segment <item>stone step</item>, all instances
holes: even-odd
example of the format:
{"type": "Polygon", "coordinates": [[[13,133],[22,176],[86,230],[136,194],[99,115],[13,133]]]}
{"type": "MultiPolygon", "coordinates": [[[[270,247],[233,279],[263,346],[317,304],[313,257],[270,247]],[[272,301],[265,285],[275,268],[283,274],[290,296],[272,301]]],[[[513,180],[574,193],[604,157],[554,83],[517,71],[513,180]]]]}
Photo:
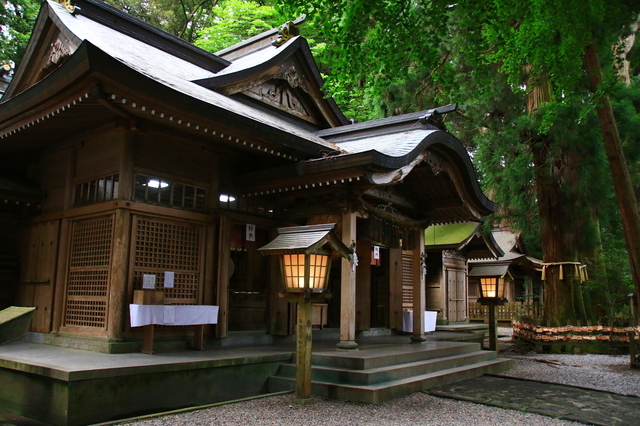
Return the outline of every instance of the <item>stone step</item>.
{"type": "MultiPolygon", "coordinates": [[[[426,374],[434,372],[492,360],[496,358],[495,352],[478,350],[473,352],[467,352],[444,357],[424,359],[392,365],[367,369],[346,369],[316,365],[312,366],[312,381],[327,382],[337,384],[345,384],[363,386],[393,381],[426,374]]],[[[278,376],[294,378],[296,368],[295,364],[282,364],[279,370],[278,376]]]]}
{"type": "MultiPolygon", "coordinates": [[[[416,392],[488,374],[497,374],[507,370],[511,367],[512,361],[507,359],[494,359],[475,363],[395,380],[369,385],[340,384],[327,381],[312,381],[312,394],[329,398],[375,404],[404,396],[416,392]]],[[[295,389],[295,379],[290,377],[272,376],[269,380],[269,392],[291,390],[295,389]]]]}
{"type": "Polygon", "coordinates": [[[418,344],[408,343],[404,345],[383,346],[357,351],[351,353],[340,351],[313,351],[312,360],[312,366],[321,366],[352,370],[365,370],[421,361],[474,352],[480,350],[480,343],[469,343],[434,341],[418,344]]]}

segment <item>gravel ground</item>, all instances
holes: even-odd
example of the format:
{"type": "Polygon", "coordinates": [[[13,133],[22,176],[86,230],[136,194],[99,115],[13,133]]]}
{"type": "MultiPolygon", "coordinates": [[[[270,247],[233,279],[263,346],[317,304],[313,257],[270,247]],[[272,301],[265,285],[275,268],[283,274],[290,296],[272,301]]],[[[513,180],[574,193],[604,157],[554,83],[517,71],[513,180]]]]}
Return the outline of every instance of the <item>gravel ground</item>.
{"type": "MultiPolygon", "coordinates": [[[[481,426],[493,426],[500,425],[519,426],[577,425],[581,423],[558,420],[543,416],[437,397],[420,392],[378,405],[345,402],[316,398],[316,404],[304,406],[291,405],[291,394],[261,398],[177,414],[150,418],[129,423],[138,426],[183,425],[195,426],[204,425],[220,426],[231,425],[289,425],[293,426],[306,425],[339,426],[348,425],[435,425],[466,426],[470,424],[481,426]]],[[[510,343],[510,337],[501,337],[500,356],[514,359],[514,368],[502,375],[565,384],[640,396],[640,371],[630,370],[628,366],[629,358],[622,356],[596,355],[560,355],[538,354],[532,351],[522,354],[517,351],[518,347],[510,343]]],[[[510,330],[500,328],[499,335],[510,335],[510,330]]]]}
{"type": "MultiPolygon", "coordinates": [[[[499,356],[513,359],[514,367],[501,375],[505,376],[577,386],[629,395],[640,396],[640,370],[632,370],[629,366],[630,359],[628,355],[598,355],[588,354],[576,355],[554,354],[539,354],[533,351],[522,353],[518,350],[518,346],[511,343],[510,337],[501,337],[499,344],[499,356]]],[[[510,329],[500,328],[499,335],[503,336],[510,335],[510,329]]]]}

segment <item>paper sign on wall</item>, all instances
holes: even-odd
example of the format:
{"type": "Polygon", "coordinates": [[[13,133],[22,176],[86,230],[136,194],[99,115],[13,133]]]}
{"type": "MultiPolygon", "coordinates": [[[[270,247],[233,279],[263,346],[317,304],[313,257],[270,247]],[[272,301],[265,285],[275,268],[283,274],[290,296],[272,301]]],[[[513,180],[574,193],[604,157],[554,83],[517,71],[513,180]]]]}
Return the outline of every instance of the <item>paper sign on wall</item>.
{"type": "Polygon", "coordinates": [[[378,246],[373,246],[373,258],[376,259],[380,259],[380,247],[378,246]]]}
{"type": "Polygon", "coordinates": [[[164,287],[167,288],[173,288],[174,286],[174,279],[175,275],[174,271],[165,271],[164,274],[164,287]]]}
{"type": "Polygon", "coordinates": [[[255,225],[255,224],[246,224],[246,241],[256,241],[255,230],[256,232],[255,225]]]}
{"type": "Polygon", "coordinates": [[[143,274],[143,279],[142,288],[145,289],[155,289],[156,283],[156,275],[154,274],[143,274]]]}

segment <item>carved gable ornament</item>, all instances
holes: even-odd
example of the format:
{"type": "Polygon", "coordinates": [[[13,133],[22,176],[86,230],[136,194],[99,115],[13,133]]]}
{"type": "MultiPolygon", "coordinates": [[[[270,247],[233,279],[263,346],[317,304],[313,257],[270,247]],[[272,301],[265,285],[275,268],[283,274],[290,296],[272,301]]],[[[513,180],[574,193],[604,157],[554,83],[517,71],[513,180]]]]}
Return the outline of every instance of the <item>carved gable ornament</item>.
{"type": "Polygon", "coordinates": [[[250,88],[243,93],[250,97],[265,103],[287,113],[311,122],[315,123],[316,121],[306,106],[300,95],[300,91],[307,92],[306,82],[303,76],[298,72],[294,66],[285,67],[281,68],[275,76],[270,80],[250,88]]]}
{"type": "Polygon", "coordinates": [[[42,68],[43,71],[46,71],[57,66],[64,61],[67,57],[71,55],[71,49],[68,40],[59,36],[55,41],[51,43],[47,59],[42,68]]]}
{"type": "Polygon", "coordinates": [[[74,5],[71,4],[71,0],[56,0],[56,2],[60,4],[65,7],[65,8],[68,12],[73,14],[74,13],[76,9],[74,5]]]}
{"type": "Polygon", "coordinates": [[[278,32],[278,38],[271,43],[275,46],[279,47],[285,44],[289,40],[294,37],[300,34],[298,26],[291,21],[288,21],[279,27],[278,32]]]}

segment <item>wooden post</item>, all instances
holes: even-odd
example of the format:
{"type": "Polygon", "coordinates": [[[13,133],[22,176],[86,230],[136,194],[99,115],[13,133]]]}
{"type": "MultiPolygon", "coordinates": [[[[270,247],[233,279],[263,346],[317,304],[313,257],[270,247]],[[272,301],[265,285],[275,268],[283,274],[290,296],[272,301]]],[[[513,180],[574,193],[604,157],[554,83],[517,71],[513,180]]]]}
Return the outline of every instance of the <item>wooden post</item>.
{"type": "Polygon", "coordinates": [[[390,301],[389,299],[390,310],[389,327],[392,329],[402,330],[402,268],[402,249],[398,248],[399,249],[389,249],[389,275],[390,301]]]}
{"type": "MultiPolygon", "coordinates": [[[[345,349],[354,349],[358,346],[355,340],[356,300],[356,281],[355,272],[352,268],[351,262],[347,259],[343,257],[341,267],[341,293],[340,316],[340,341],[337,345],[338,348],[345,349]]],[[[355,212],[348,212],[342,215],[342,241],[346,246],[350,246],[356,239],[356,216],[355,212]]],[[[361,260],[366,262],[366,259],[361,260]]]]}
{"type": "Polygon", "coordinates": [[[425,324],[424,313],[426,309],[426,296],[425,275],[422,263],[425,250],[424,230],[418,230],[417,246],[413,250],[413,328],[411,341],[418,343],[425,342],[427,339],[425,335],[425,324]]]}
{"type": "Polygon", "coordinates": [[[312,344],[312,304],[310,299],[301,298],[298,304],[297,314],[298,318],[297,327],[296,369],[296,387],[295,396],[293,402],[297,404],[304,405],[312,402],[311,393],[311,366],[312,344]]]}
{"type": "Polygon", "coordinates": [[[125,304],[125,294],[128,294],[128,282],[129,250],[131,242],[131,229],[132,219],[130,210],[118,208],[115,213],[115,218],[114,235],[112,249],[112,259],[108,300],[107,334],[110,339],[119,339],[124,328],[125,318],[128,311],[125,304]]]}
{"type": "Polygon", "coordinates": [[[62,219],[60,224],[59,241],[56,278],[55,287],[53,311],[53,317],[52,332],[58,332],[63,323],[63,319],[65,308],[64,303],[66,292],[66,284],[68,272],[68,258],[70,234],[70,223],[68,219],[62,219]]]}
{"type": "Polygon", "coordinates": [[[228,217],[224,216],[220,216],[220,224],[218,234],[218,265],[217,288],[217,304],[219,307],[219,313],[218,324],[216,328],[216,337],[221,338],[227,337],[228,327],[228,298],[229,276],[230,250],[229,240],[230,236],[230,225],[228,217]]]}
{"type": "Polygon", "coordinates": [[[372,245],[370,241],[360,241],[357,246],[357,254],[359,261],[356,271],[355,277],[356,283],[356,330],[361,331],[370,330],[371,326],[371,262],[371,255],[372,245]]]}
{"type": "Polygon", "coordinates": [[[493,351],[497,351],[498,347],[497,325],[497,319],[496,310],[497,308],[496,303],[489,303],[488,307],[489,311],[489,349],[493,351]]]}

